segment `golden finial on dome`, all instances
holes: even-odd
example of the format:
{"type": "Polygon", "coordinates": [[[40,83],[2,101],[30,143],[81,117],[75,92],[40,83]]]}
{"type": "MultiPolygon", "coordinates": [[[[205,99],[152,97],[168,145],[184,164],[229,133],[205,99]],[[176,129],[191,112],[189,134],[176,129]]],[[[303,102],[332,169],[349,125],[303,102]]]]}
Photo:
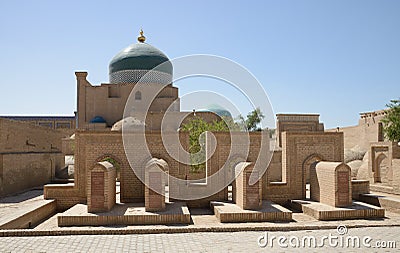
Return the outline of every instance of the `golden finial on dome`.
{"type": "Polygon", "coordinates": [[[140,36],[137,38],[139,42],[144,43],[146,39],[147,38],[143,35],[143,31],[141,28],[140,32],[140,36]]]}

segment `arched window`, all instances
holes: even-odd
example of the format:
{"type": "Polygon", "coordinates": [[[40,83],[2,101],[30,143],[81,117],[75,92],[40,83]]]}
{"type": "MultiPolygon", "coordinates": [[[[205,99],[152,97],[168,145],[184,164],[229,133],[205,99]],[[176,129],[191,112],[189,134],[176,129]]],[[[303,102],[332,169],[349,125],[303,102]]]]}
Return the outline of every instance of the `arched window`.
{"type": "Polygon", "coordinates": [[[135,94],[135,100],[141,100],[142,96],[141,97],[141,92],[139,91],[138,90],[135,94]]]}

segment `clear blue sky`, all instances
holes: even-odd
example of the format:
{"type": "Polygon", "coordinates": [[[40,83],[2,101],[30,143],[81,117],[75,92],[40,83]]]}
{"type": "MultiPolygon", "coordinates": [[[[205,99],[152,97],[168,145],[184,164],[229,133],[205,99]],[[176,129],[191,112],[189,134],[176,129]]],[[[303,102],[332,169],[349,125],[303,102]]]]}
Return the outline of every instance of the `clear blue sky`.
{"type": "MultiPolygon", "coordinates": [[[[93,84],[108,82],[108,63],[116,53],[136,40],[138,30],[143,27],[148,43],[160,49],[171,58],[192,54],[215,54],[234,60],[249,69],[265,87],[276,113],[294,112],[301,113],[320,113],[322,122],[328,127],[353,125],[357,123],[359,112],[382,109],[389,100],[400,97],[400,1],[337,1],[137,1],[15,1],[0,1],[0,60],[2,93],[0,101],[0,114],[72,114],[76,107],[76,84],[74,71],[80,70],[89,71],[88,79],[93,84]]],[[[180,93],[190,92],[190,88],[181,87],[180,93]]]]}

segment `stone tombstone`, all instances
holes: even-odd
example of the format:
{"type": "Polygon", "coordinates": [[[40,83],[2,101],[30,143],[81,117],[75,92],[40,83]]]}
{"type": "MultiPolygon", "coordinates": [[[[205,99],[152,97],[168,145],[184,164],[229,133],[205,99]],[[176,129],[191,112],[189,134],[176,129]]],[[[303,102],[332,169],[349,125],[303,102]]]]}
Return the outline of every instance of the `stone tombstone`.
{"type": "Polygon", "coordinates": [[[145,170],[145,211],[163,211],[165,208],[165,187],[166,183],[165,176],[165,171],[168,169],[167,164],[164,160],[160,159],[152,158],[147,164],[145,170]]]}
{"type": "Polygon", "coordinates": [[[254,184],[250,184],[252,178],[258,178],[258,171],[253,171],[254,167],[254,164],[249,162],[239,162],[235,167],[235,175],[238,175],[233,183],[233,200],[237,205],[243,209],[249,209],[256,210],[262,208],[261,184],[260,180],[256,181],[254,184]]]}
{"type": "Polygon", "coordinates": [[[110,211],[116,202],[116,170],[112,164],[106,161],[102,162],[98,162],[88,173],[87,188],[87,202],[88,212],[105,212],[110,211]]]}
{"type": "Polygon", "coordinates": [[[344,163],[336,162],[317,162],[312,164],[310,168],[310,195],[312,200],[320,202],[331,206],[338,207],[345,207],[353,205],[352,204],[351,171],[350,167],[344,163]]]}

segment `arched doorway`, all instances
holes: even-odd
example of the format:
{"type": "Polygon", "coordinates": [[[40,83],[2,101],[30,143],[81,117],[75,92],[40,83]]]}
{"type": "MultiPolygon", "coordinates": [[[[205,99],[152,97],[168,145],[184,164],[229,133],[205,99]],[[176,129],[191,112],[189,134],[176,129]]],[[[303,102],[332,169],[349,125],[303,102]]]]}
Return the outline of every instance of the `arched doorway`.
{"type": "Polygon", "coordinates": [[[375,170],[373,171],[374,179],[374,183],[379,183],[390,184],[390,178],[391,180],[389,169],[389,165],[387,156],[383,153],[380,153],[375,160],[375,167],[374,165],[375,170]]]}
{"type": "Polygon", "coordinates": [[[314,163],[323,160],[321,155],[317,154],[313,154],[309,156],[303,161],[302,168],[302,183],[304,191],[303,194],[303,198],[310,198],[310,166],[314,163]]]}
{"type": "Polygon", "coordinates": [[[116,179],[116,202],[120,202],[121,184],[120,186],[121,172],[121,163],[118,158],[115,157],[115,156],[108,154],[107,154],[100,156],[97,160],[96,158],[96,162],[101,162],[106,161],[112,164],[116,170],[117,174],[116,179]]]}

